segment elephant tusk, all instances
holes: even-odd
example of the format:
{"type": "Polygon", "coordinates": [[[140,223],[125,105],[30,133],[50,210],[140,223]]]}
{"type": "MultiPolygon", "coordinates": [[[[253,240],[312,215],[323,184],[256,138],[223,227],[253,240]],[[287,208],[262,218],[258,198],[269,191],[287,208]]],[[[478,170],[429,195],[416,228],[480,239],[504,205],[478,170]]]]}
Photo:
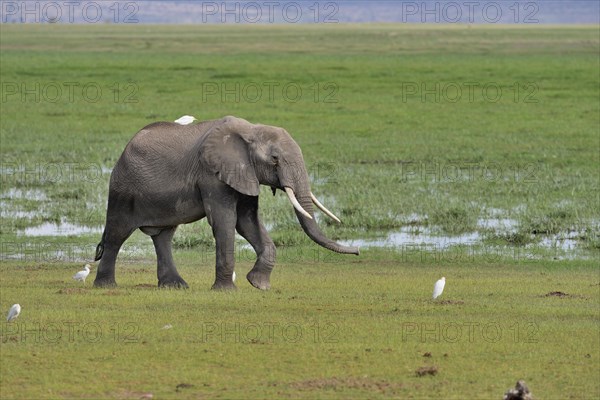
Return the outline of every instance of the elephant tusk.
{"type": "Polygon", "coordinates": [[[292,189],[288,187],[285,187],[286,194],[287,194],[290,201],[296,210],[305,216],[310,219],[312,219],[312,217],[298,202],[292,189]]]}
{"type": "Polygon", "coordinates": [[[311,197],[314,204],[322,211],[327,215],[334,220],[339,223],[341,223],[340,219],[336,216],[323,205],[320,202],[312,192],[311,193],[311,197]]]}

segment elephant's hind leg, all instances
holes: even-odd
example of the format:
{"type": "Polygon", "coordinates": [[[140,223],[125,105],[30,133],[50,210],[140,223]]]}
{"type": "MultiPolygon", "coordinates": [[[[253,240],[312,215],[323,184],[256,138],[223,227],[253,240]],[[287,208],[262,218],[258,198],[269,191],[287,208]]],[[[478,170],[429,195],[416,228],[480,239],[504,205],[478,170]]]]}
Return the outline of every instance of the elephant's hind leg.
{"type": "Polygon", "coordinates": [[[115,265],[118,253],[122,245],[135,229],[130,229],[126,230],[121,228],[116,224],[108,224],[106,225],[101,244],[103,248],[94,283],[94,287],[109,287],[116,286],[115,273],[115,265]]]}
{"type": "Polygon", "coordinates": [[[258,214],[258,197],[253,197],[247,196],[238,202],[238,216],[236,228],[239,233],[252,245],[257,255],[257,259],[252,270],[247,275],[247,280],[255,287],[262,290],[268,290],[270,287],[270,275],[275,263],[275,257],[276,251],[275,246],[266,229],[260,220],[258,214]]]}
{"type": "Polygon", "coordinates": [[[172,256],[172,239],[177,227],[176,226],[163,229],[157,234],[151,236],[153,241],[157,257],[157,265],[158,287],[178,287],[187,288],[188,286],[178,273],[175,266],[172,256]]]}

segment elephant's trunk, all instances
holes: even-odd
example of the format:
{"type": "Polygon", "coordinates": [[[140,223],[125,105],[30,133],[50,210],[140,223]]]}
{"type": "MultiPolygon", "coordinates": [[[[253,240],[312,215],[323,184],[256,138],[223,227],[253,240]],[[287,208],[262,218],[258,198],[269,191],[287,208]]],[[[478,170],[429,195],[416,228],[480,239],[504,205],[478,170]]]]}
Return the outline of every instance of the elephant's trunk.
{"type": "MultiPolygon", "coordinates": [[[[316,243],[323,247],[332,251],[344,254],[352,254],[359,255],[359,251],[358,247],[346,246],[340,244],[326,237],[319,228],[314,218],[309,218],[296,208],[295,210],[297,217],[305,233],[316,243]]],[[[312,204],[313,203],[311,193],[309,190],[308,193],[302,193],[296,194],[296,198],[302,209],[312,216],[314,215],[312,204]]]]}

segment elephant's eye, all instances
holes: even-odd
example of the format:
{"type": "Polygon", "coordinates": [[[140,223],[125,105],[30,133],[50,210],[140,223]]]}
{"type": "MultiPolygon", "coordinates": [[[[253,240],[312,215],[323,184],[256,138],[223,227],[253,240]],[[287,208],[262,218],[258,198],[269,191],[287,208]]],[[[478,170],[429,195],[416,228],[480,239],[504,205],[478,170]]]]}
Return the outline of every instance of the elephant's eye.
{"type": "Polygon", "coordinates": [[[272,155],[271,158],[272,163],[276,165],[279,163],[279,157],[276,155],[272,155]]]}

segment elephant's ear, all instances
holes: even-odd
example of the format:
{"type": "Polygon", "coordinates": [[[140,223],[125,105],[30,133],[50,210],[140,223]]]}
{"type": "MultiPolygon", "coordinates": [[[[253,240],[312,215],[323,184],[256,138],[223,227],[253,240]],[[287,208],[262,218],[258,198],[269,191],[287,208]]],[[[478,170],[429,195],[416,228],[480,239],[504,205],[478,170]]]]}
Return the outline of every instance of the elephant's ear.
{"type": "Polygon", "coordinates": [[[200,156],[207,168],[213,173],[217,175],[218,179],[227,184],[237,191],[246,195],[253,196],[259,196],[259,182],[254,169],[250,156],[248,138],[246,132],[237,132],[241,128],[236,124],[232,124],[225,122],[214,127],[209,131],[200,146],[200,156]]]}

